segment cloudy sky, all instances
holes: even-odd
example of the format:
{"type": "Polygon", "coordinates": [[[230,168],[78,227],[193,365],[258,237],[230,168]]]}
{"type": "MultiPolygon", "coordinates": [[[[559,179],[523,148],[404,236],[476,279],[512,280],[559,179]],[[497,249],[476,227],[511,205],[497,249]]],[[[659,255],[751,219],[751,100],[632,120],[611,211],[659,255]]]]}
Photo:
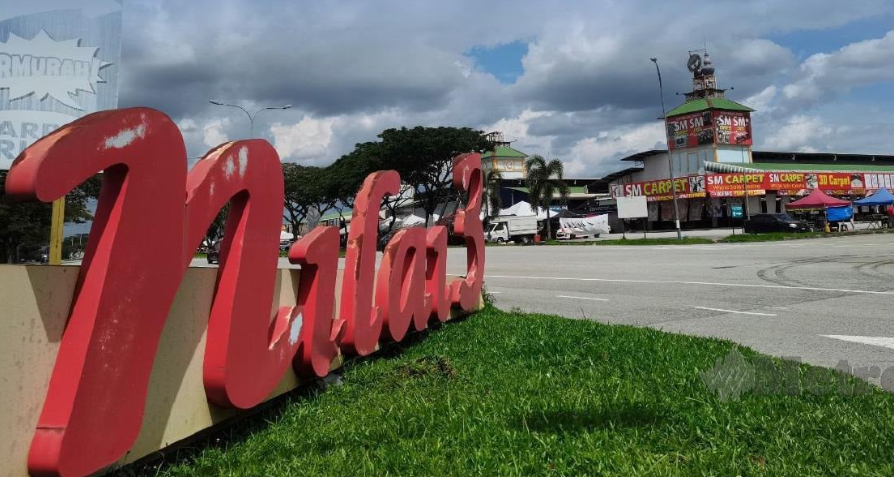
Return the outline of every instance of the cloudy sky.
{"type": "Polygon", "coordinates": [[[211,99],[237,103],[249,109],[291,104],[289,111],[266,111],[258,116],[255,133],[273,142],[283,160],[323,166],[389,126],[452,125],[502,131],[520,150],[564,159],[568,176],[599,177],[621,167],[617,159],[635,151],[664,146],[657,80],[651,56],[660,58],[668,108],[678,105],[691,86],[685,65],[689,50],[707,46],[716,67],[720,87],[733,87],[726,95],[758,110],[754,118],[756,150],[803,150],[894,154],[894,2],[887,0],[835,0],[673,1],[447,1],[401,0],[315,1],[277,0],[205,1],[127,0],[126,4],[120,106],[146,105],[163,110],[181,125],[192,157],[223,141],[248,136],[248,121],[242,112],[208,104],[211,99]]]}

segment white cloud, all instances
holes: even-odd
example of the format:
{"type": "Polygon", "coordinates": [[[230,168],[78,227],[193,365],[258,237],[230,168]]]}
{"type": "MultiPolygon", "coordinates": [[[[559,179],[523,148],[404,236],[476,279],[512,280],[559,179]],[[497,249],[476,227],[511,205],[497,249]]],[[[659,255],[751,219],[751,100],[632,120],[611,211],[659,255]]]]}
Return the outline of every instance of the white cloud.
{"type": "Polygon", "coordinates": [[[229,141],[228,135],[226,134],[225,129],[230,126],[231,122],[229,118],[218,118],[205,123],[202,128],[202,137],[203,143],[207,148],[212,148],[229,141]]]}
{"type": "Polygon", "coordinates": [[[569,172],[579,173],[587,171],[601,174],[621,167],[616,161],[626,155],[645,150],[665,147],[664,130],[660,122],[653,122],[636,126],[627,126],[600,132],[594,136],[583,138],[573,146],[567,160],[569,172]]]}
{"type": "Polygon", "coordinates": [[[763,141],[764,146],[772,150],[785,151],[814,152],[818,150],[817,146],[826,142],[837,133],[836,129],[824,123],[821,118],[810,116],[799,115],[792,117],[782,125],[775,128],[763,141]]]}
{"type": "Polygon", "coordinates": [[[894,81],[894,29],[883,37],[852,43],[834,52],[814,54],[806,59],[799,67],[794,81],[783,88],[784,98],[798,106],[805,107],[829,100],[848,91],[853,87],[886,81],[894,81]]]}
{"type": "Polygon", "coordinates": [[[316,119],[310,116],[305,116],[299,122],[290,125],[277,122],[271,125],[270,132],[274,138],[274,144],[282,159],[302,160],[315,159],[328,156],[329,150],[333,135],[333,125],[337,122],[336,118],[316,119]]]}

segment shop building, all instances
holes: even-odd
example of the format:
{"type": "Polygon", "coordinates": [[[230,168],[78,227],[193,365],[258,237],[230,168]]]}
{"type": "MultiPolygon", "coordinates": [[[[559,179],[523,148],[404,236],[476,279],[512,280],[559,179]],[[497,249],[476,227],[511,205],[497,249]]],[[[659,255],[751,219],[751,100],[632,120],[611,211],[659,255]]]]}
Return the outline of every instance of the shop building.
{"type": "Polygon", "coordinates": [[[860,198],[882,187],[894,187],[894,155],[753,151],[751,108],[726,98],[726,90],[718,88],[713,66],[707,53],[691,53],[687,66],[693,74],[693,88],[683,104],[667,113],[665,119],[669,150],[650,150],[637,153],[621,159],[628,167],[605,177],[612,199],[600,201],[600,205],[610,205],[619,196],[646,196],[648,203],[650,229],[671,227],[674,219],[673,194],[676,190],[680,221],[684,227],[693,228],[739,225],[746,214],[784,212],[786,204],[816,189],[836,197],[847,199],[860,198]]]}

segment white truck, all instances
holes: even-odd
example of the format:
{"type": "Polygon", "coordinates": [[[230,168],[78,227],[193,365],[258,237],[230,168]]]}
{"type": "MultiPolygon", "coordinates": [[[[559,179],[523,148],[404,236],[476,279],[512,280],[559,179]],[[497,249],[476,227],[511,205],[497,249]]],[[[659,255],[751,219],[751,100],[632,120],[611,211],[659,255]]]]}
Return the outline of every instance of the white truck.
{"type": "Polygon", "coordinates": [[[486,232],[486,240],[490,242],[503,243],[512,241],[518,243],[531,243],[538,231],[538,226],[536,216],[502,216],[492,219],[486,232]]]}

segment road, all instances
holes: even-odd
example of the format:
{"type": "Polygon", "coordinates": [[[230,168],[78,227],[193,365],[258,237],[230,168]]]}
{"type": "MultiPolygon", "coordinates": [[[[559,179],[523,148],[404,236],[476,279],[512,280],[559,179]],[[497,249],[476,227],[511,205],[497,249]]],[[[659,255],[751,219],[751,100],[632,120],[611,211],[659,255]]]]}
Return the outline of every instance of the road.
{"type": "MultiPolygon", "coordinates": [[[[774,356],[795,357],[812,364],[834,367],[843,359],[852,367],[877,366],[883,371],[894,364],[894,235],[883,234],[767,243],[667,246],[595,246],[487,247],[486,284],[499,308],[556,314],[570,318],[653,327],[670,332],[725,338],[774,356]]],[[[463,256],[452,251],[449,263],[451,274],[461,271],[463,256]]]]}

